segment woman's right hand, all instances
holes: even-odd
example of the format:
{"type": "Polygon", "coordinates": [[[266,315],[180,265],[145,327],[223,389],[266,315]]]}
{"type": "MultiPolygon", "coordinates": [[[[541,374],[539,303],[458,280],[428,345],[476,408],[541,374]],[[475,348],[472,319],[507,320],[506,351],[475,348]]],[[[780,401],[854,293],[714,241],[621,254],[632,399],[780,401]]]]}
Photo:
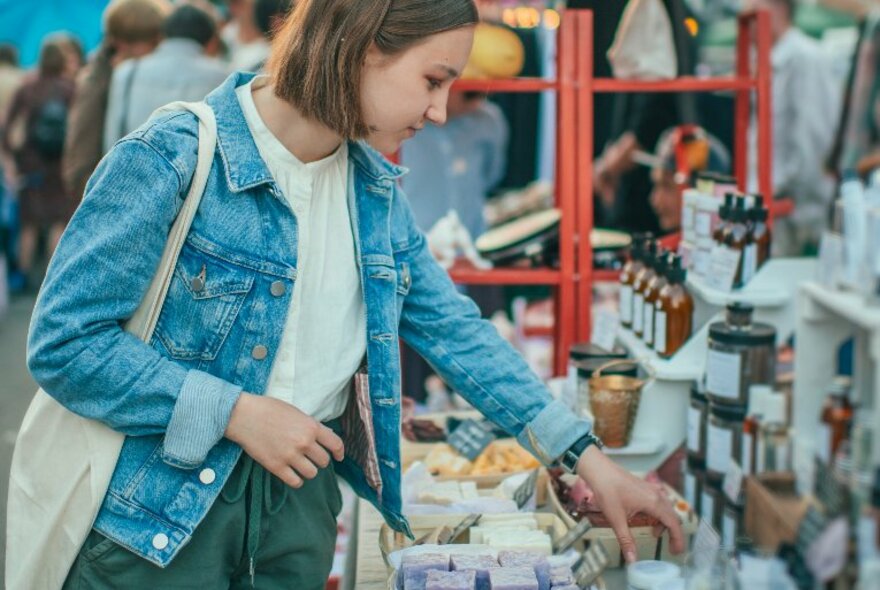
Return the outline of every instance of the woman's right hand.
{"type": "Polygon", "coordinates": [[[300,488],[306,479],[313,479],[321,468],[326,468],[330,462],[330,454],[337,462],[344,458],[344,443],[333,431],[291,405],[280,400],[246,393],[242,393],[233,410],[225,435],[229,439],[238,444],[254,460],[291,487],[300,488]]]}

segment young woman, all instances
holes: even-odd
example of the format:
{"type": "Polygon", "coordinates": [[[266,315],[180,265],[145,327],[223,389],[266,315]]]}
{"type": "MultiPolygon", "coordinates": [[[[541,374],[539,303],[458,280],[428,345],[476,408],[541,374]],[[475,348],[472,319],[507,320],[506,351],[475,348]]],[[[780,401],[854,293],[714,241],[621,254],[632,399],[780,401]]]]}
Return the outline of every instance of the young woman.
{"type": "Polygon", "coordinates": [[[677,518],[655,489],[624,472],[603,456],[585,423],[553,399],[516,353],[458,292],[431,256],[396,180],[404,173],[378,154],[392,152],[427,123],[443,124],[449,88],[467,62],[477,15],[472,0],[301,0],[276,39],[266,78],[236,73],[206,99],[218,122],[218,147],[206,192],[183,250],[153,339],[148,346],[123,332],[119,325],[136,309],[157,266],[169,230],[194,172],[198,122],[185,112],[160,117],[119,142],[98,168],[56,255],[38,303],[30,340],[29,365],[38,382],[71,411],[102,421],[128,435],[101,510],[67,580],[68,588],[323,588],[332,560],[339,499],[337,473],[377,507],[393,529],[410,532],[401,510],[399,336],[426,358],[455,389],[548,465],[562,456],[590,483],[630,555],[635,548],[626,526],[627,514],[642,510],[657,515],[682,547],[677,518]]]}

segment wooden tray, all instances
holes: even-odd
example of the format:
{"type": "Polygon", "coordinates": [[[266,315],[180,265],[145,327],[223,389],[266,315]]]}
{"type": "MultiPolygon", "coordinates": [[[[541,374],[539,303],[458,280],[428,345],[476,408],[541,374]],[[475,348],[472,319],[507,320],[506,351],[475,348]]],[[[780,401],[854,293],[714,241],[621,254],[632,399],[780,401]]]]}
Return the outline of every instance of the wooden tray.
{"type": "MultiPolygon", "coordinates": [[[[637,560],[650,560],[657,559],[683,565],[685,554],[675,555],[671,553],[669,533],[665,532],[661,538],[654,537],[652,527],[631,527],[631,531],[636,544],[637,560]]],[[[610,558],[609,568],[623,567],[625,563],[616,536],[611,528],[602,528],[594,527],[585,535],[585,539],[599,542],[604,547],[610,558]]],[[[552,482],[548,476],[546,492],[547,500],[554,512],[565,524],[569,528],[576,526],[577,522],[565,509],[555,491],[552,482]]],[[[685,540],[685,548],[689,546],[690,538],[695,535],[699,524],[699,519],[693,510],[689,510],[682,524],[685,540]]],[[[684,501],[679,494],[667,486],[668,490],[679,500],[684,501]]]]}

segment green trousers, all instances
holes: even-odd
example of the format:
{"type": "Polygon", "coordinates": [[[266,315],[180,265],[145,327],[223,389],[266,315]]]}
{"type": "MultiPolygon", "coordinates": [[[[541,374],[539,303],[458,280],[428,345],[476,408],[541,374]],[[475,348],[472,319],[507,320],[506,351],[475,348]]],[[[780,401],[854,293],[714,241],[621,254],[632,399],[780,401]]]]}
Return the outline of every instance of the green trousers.
{"type": "Polygon", "coordinates": [[[336,519],[342,507],[342,499],[332,466],[319,472],[315,479],[307,481],[301,489],[291,489],[248,457],[243,455],[218,499],[192,537],[167,568],[161,568],[138,556],[93,530],[86,540],[64,584],[63,590],[92,590],[187,589],[208,590],[247,589],[324,590],[331,568],[335,551],[336,519]]]}

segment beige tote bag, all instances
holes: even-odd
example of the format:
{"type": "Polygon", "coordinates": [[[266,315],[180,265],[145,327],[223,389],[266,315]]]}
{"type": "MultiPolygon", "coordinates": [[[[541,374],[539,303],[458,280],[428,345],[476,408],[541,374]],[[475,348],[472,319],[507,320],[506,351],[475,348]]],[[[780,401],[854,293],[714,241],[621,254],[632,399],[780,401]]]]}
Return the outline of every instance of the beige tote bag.
{"type": "Polygon", "coordinates": [[[626,79],[659,80],[676,78],[678,65],[671,19],[661,0],[629,0],[617,30],[613,44],[607,54],[615,78],[626,79]]]}
{"type": "MultiPolygon", "coordinates": [[[[102,423],[73,414],[40,388],[28,409],[16,441],[11,467],[7,519],[7,542],[5,584],[8,590],[60,590],[86,537],[91,529],[107,490],[125,437],[102,423]]],[[[198,161],[190,191],[169,235],[158,270],[140,306],[126,324],[125,329],[145,342],[150,340],[169,287],[177,259],[201,200],[212,164],[217,140],[215,115],[207,104],[177,102],[162,107],[154,115],[172,111],[189,110],[200,118],[198,161]]]]}

